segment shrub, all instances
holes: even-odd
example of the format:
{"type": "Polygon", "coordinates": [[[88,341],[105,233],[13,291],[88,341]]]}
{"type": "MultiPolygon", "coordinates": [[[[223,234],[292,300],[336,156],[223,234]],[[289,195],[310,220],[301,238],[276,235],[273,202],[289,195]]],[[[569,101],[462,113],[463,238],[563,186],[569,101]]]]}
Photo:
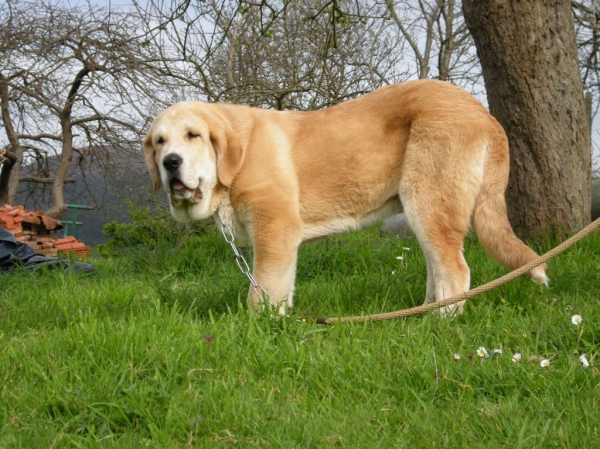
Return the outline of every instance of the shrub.
{"type": "Polygon", "coordinates": [[[131,222],[127,223],[121,223],[113,221],[104,225],[103,234],[110,239],[107,243],[97,246],[102,253],[111,253],[122,249],[140,247],[153,249],[162,244],[166,244],[180,246],[184,239],[194,236],[203,235],[211,224],[210,221],[206,222],[179,223],[172,218],[169,211],[164,207],[139,206],[129,202],[127,204],[128,212],[131,222]]]}

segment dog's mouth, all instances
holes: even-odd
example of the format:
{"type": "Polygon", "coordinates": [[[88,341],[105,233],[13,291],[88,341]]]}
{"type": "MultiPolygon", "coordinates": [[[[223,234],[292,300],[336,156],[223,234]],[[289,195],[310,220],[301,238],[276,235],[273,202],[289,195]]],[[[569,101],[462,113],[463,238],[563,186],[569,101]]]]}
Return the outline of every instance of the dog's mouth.
{"type": "Polygon", "coordinates": [[[173,177],[169,183],[170,191],[172,200],[175,201],[186,200],[194,202],[199,201],[203,198],[202,190],[198,187],[194,189],[187,187],[180,179],[173,177]]]}

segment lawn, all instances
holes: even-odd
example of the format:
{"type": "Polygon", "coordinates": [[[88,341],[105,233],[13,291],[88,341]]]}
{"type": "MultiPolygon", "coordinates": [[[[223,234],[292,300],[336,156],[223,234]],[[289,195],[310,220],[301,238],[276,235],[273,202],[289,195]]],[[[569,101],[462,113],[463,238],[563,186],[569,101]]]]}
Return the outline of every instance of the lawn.
{"type": "MultiPolygon", "coordinates": [[[[437,313],[386,322],[324,325],[313,322],[318,317],[388,312],[421,304],[425,291],[425,262],[415,241],[379,237],[376,227],[301,248],[294,311],[285,319],[250,316],[243,304],[248,282],[234,262],[232,252],[216,229],[177,245],[159,244],[152,249],[132,248],[110,255],[96,253],[91,260],[96,269],[87,275],[52,270],[33,274],[23,270],[0,276],[0,448],[138,448],[230,447],[483,448],[599,447],[600,443],[600,231],[550,262],[551,286],[545,289],[523,277],[468,302],[464,316],[442,319],[437,313]]],[[[485,254],[473,237],[466,240],[465,253],[472,271],[472,287],[507,273],[485,254]]],[[[543,253],[554,245],[544,242],[535,248],[543,253]]]]}

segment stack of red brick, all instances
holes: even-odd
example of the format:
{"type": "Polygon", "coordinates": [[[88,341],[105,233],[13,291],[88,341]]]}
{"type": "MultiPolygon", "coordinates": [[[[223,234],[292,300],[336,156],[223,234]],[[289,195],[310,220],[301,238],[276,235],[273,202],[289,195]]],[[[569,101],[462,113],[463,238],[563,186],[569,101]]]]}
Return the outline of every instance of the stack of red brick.
{"type": "Polygon", "coordinates": [[[90,248],[83,243],[77,241],[74,237],[58,238],[57,231],[63,228],[62,224],[58,221],[46,215],[40,211],[35,212],[29,211],[25,211],[23,206],[5,206],[0,208],[0,227],[5,228],[14,234],[16,240],[25,243],[31,247],[37,252],[49,256],[56,257],[62,254],[80,257],[86,257],[90,255],[90,248]]]}

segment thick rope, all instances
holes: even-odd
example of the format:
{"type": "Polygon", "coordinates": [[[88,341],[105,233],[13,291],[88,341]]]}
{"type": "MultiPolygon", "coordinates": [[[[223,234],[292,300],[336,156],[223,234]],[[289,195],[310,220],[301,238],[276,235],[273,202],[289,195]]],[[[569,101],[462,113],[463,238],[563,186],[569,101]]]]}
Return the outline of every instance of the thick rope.
{"type": "Polygon", "coordinates": [[[345,317],[323,318],[317,318],[316,322],[320,324],[345,323],[350,322],[359,323],[367,321],[377,321],[388,320],[422,314],[428,311],[440,308],[460,302],[480,294],[487,292],[520,276],[527,273],[537,266],[551,259],[564,251],[591,233],[600,226],[600,217],[579,232],[553,249],[523,266],[495,280],[468,291],[443,300],[412,308],[393,312],[361,316],[345,317]]]}

